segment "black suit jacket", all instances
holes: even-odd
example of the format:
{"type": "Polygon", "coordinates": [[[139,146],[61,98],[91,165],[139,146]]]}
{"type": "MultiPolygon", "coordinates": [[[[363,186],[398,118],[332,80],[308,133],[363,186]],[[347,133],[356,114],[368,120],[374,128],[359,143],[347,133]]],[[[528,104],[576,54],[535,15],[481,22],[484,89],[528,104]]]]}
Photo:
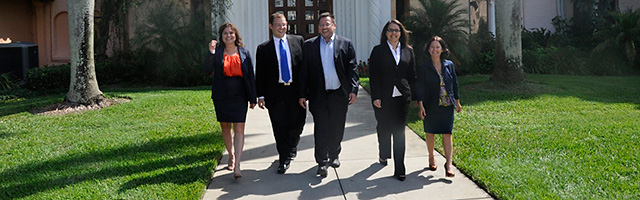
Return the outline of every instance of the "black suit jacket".
{"type": "MultiPolygon", "coordinates": [[[[422,64],[417,67],[417,73],[416,94],[418,101],[424,101],[426,105],[430,101],[438,101],[440,93],[440,88],[439,84],[427,84],[435,81],[427,81],[429,80],[438,80],[435,82],[439,82],[440,77],[433,64],[431,59],[427,59],[425,63],[422,64]]],[[[454,100],[460,99],[459,93],[459,89],[458,85],[457,76],[453,62],[449,60],[442,60],[442,67],[441,71],[443,80],[447,93],[452,101],[454,108],[457,106],[454,100]]]]}
{"type": "MultiPolygon", "coordinates": [[[[282,83],[279,83],[279,63],[278,61],[273,38],[272,39],[261,44],[257,47],[256,56],[256,88],[258,97],[264,96],[267,107],[269,107],[270,102],[278,101],[284,98],[293,98],[298,99],[297,94],[292,95],[283,93],[285,91],[280,90],[282,83]]],[[[302,48],[304,40],[302,36],[296,35],[286,35],[291,56],[292,82],[289,87],[296,88],[299,84],[299,73],[302,61],[303,53],[302,48]]]]}
{"type": "Polygon", "coordinates": [[[412,48],[401,43],[400,63],[396,64],[394,57],[387,43],[374,46],[369,59],[369,65],[370,81],[371,97],[372,101],[379,99],[383,100],[392,98],[393,90],[394,85],[399,90],[403,97],[408,100],[411,98],[416,99],[415,92],[416,71],[415,68],[415,56],[412,48]]]}
{"type": "MultiPolygon", "coordinates": [[[[306,98],[311,101],[320,95],[326,93],[323,68],[320,53],[320,43],[323,38],[320,35],[305,41],[303,49],[304,49],[302,67],[300,71],[300,77],[299,94],[300,98],[306,98]]],[[[357,72],[355,50],[351,40],[336,34],[334,41],[334,61],[337,74],[341,84],[341,92],[344,93],[345,98],[348,99],[349,92],[357,95],[359,83],[359,76],[357,72]]]]}
{"type": "MultiPolygon", "coordinates": [[[[226,89],[224,81],[225,77],[223,71],[223,57],[224,47],[216,47],[215,54],[207,52],[205,60],[203,64],[203,71],[207,74],[213,73],[212,93],[211,98],[214,100],[223,100],[226,96],[226,89]]],[[[251,57],[250,52],[242,47],[238,47],[238,52],[240,57],[241,63],[241,68],[243,75],[244,83],[247,99],[251,103],[257,103],[256,89],[255,82],[253,66],[251,57]]]]}

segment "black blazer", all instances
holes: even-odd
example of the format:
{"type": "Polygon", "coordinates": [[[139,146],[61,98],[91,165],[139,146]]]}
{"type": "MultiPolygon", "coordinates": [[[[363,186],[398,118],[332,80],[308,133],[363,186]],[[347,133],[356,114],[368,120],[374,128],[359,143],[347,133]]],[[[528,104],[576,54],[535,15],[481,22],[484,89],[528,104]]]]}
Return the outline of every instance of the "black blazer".
{"type": "MultiPolygon", "coordinates": [[[[207,74],[213,73],[212,93],[211,98],[214,100],[223,100],[226,96],[226,89],[224,81],[225,77],[223,71],[223,57],[224,47],[218,46],[215,51],[215,54],[207,53],[205,60],[203,64],[203,71],[207,74]]],[[[240,57],[241,63],[241,68],[243,75],[245,88],[247,99],[250,103],[257,103],[256,90],[253,66],[251,56],[249,51],[242,47],[238,47],[238,52],[240,57]]]]}
{"type": "MultiPolygon", "coordinates": [[[[299,97],[311,100],[315,99],[319,95],[323,95],[326,91],[320,51],[320,43],[323,38],[319,35],[304,42],[304,47],[302,67],[300,73],[299,97]]],[[[357,95],[359,83],[359,76],[357,72],[355,50],[351,40],[336,34],[334,41],[334,61],[337,74],[341,84],[342,91],[347,99],[350,92],[357,95]]]]}
{"type": "MultiPolygon", "coordinates": [[[[285,91],[280,90],[282,83],[279,83],[279,66],[273,38],[261,44],[257,47],[256,56],[256,89],[258,97],[264,96],[266,105],[267,104],[272,101],[277,101],[284,98],[293,98],[298,99],[297,94],[292,95],[283,93],[285,91]]],[[[291,55],[292,83],[289,87],[293,87],[295,92],[299,82],[299,73],[302,61],[303,53],[302,48],[304,40],[302,36],[296,35],[290,35],[286,35],[291,55]]]]}
{"type": "Polygon", "coordinates": [[[372,51],[369,60],[369,68],[371,97],[372,101],[379,99],[383,100],[392,98],[393,88],[395,85],[404,98],[408,101],[412,96],[415,100],[415,83],[416,79],[415,62],[415,56],[412,48],[401,43],[400,52],[401,50],[400,61],[397,65],[396,63],[391,50],[386,42],[386,43],[375,46],[372,51]]]}
{"type": "MultiPolygon", "coordinates": [[[[429,85],[426,80],[430,79],[439,81],[439,77],[437,72],[435,68],[432,63],[431,59],[427,59],[427,61],[421,65],[417,67],[417,75],[416,92],[418,101],[428,102],[431,101],[435,101],[439,98],[440,90],[440,85],[429,85]]],[[[457,106],[454,100],[461,98],[459,96],[457,76],[455,72],[455,68],[453,62],[449,60],[442,60],[442,71],[443,81],[445,85],[445,88],[449,96],[455,109],[456,105],[457,106]]]]}

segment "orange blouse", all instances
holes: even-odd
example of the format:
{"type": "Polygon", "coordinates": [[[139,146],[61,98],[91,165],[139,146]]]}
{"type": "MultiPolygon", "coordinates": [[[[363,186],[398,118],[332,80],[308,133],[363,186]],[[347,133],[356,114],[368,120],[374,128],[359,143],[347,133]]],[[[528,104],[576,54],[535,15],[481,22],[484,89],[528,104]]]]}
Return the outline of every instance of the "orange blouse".
{"type": "Polygon", "coordinates": [[[241,68],[241,61],[238,53],[234,55],[224,55],[223,58],[223,71],[225,76],[232,77],[236,76],[239,77],[243,77],[242,71],[241,68]]]}

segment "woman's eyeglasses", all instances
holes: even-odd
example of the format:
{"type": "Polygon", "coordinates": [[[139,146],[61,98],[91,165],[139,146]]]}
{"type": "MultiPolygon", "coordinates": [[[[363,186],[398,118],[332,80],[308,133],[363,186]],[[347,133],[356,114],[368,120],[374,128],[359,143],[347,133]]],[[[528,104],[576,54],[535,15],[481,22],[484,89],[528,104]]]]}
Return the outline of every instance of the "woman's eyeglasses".
{"type": "Polygon", "coordinates": [[[398,33],[401,31],[398,29],[387,29],[387,32],[390,33],[398,33]]]}

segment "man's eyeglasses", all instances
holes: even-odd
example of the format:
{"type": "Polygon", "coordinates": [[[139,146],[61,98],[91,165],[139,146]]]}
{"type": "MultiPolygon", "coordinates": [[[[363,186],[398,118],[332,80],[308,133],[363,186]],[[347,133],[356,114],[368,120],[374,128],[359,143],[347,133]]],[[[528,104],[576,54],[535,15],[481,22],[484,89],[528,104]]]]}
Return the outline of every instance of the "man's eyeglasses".
{"type": "Polygon", "coordinates": [[[319,24],[319,27],[323,28],[326,27],[330,27],[334,24],[332,23],[328,23],[324,24],[319,24]]]}

